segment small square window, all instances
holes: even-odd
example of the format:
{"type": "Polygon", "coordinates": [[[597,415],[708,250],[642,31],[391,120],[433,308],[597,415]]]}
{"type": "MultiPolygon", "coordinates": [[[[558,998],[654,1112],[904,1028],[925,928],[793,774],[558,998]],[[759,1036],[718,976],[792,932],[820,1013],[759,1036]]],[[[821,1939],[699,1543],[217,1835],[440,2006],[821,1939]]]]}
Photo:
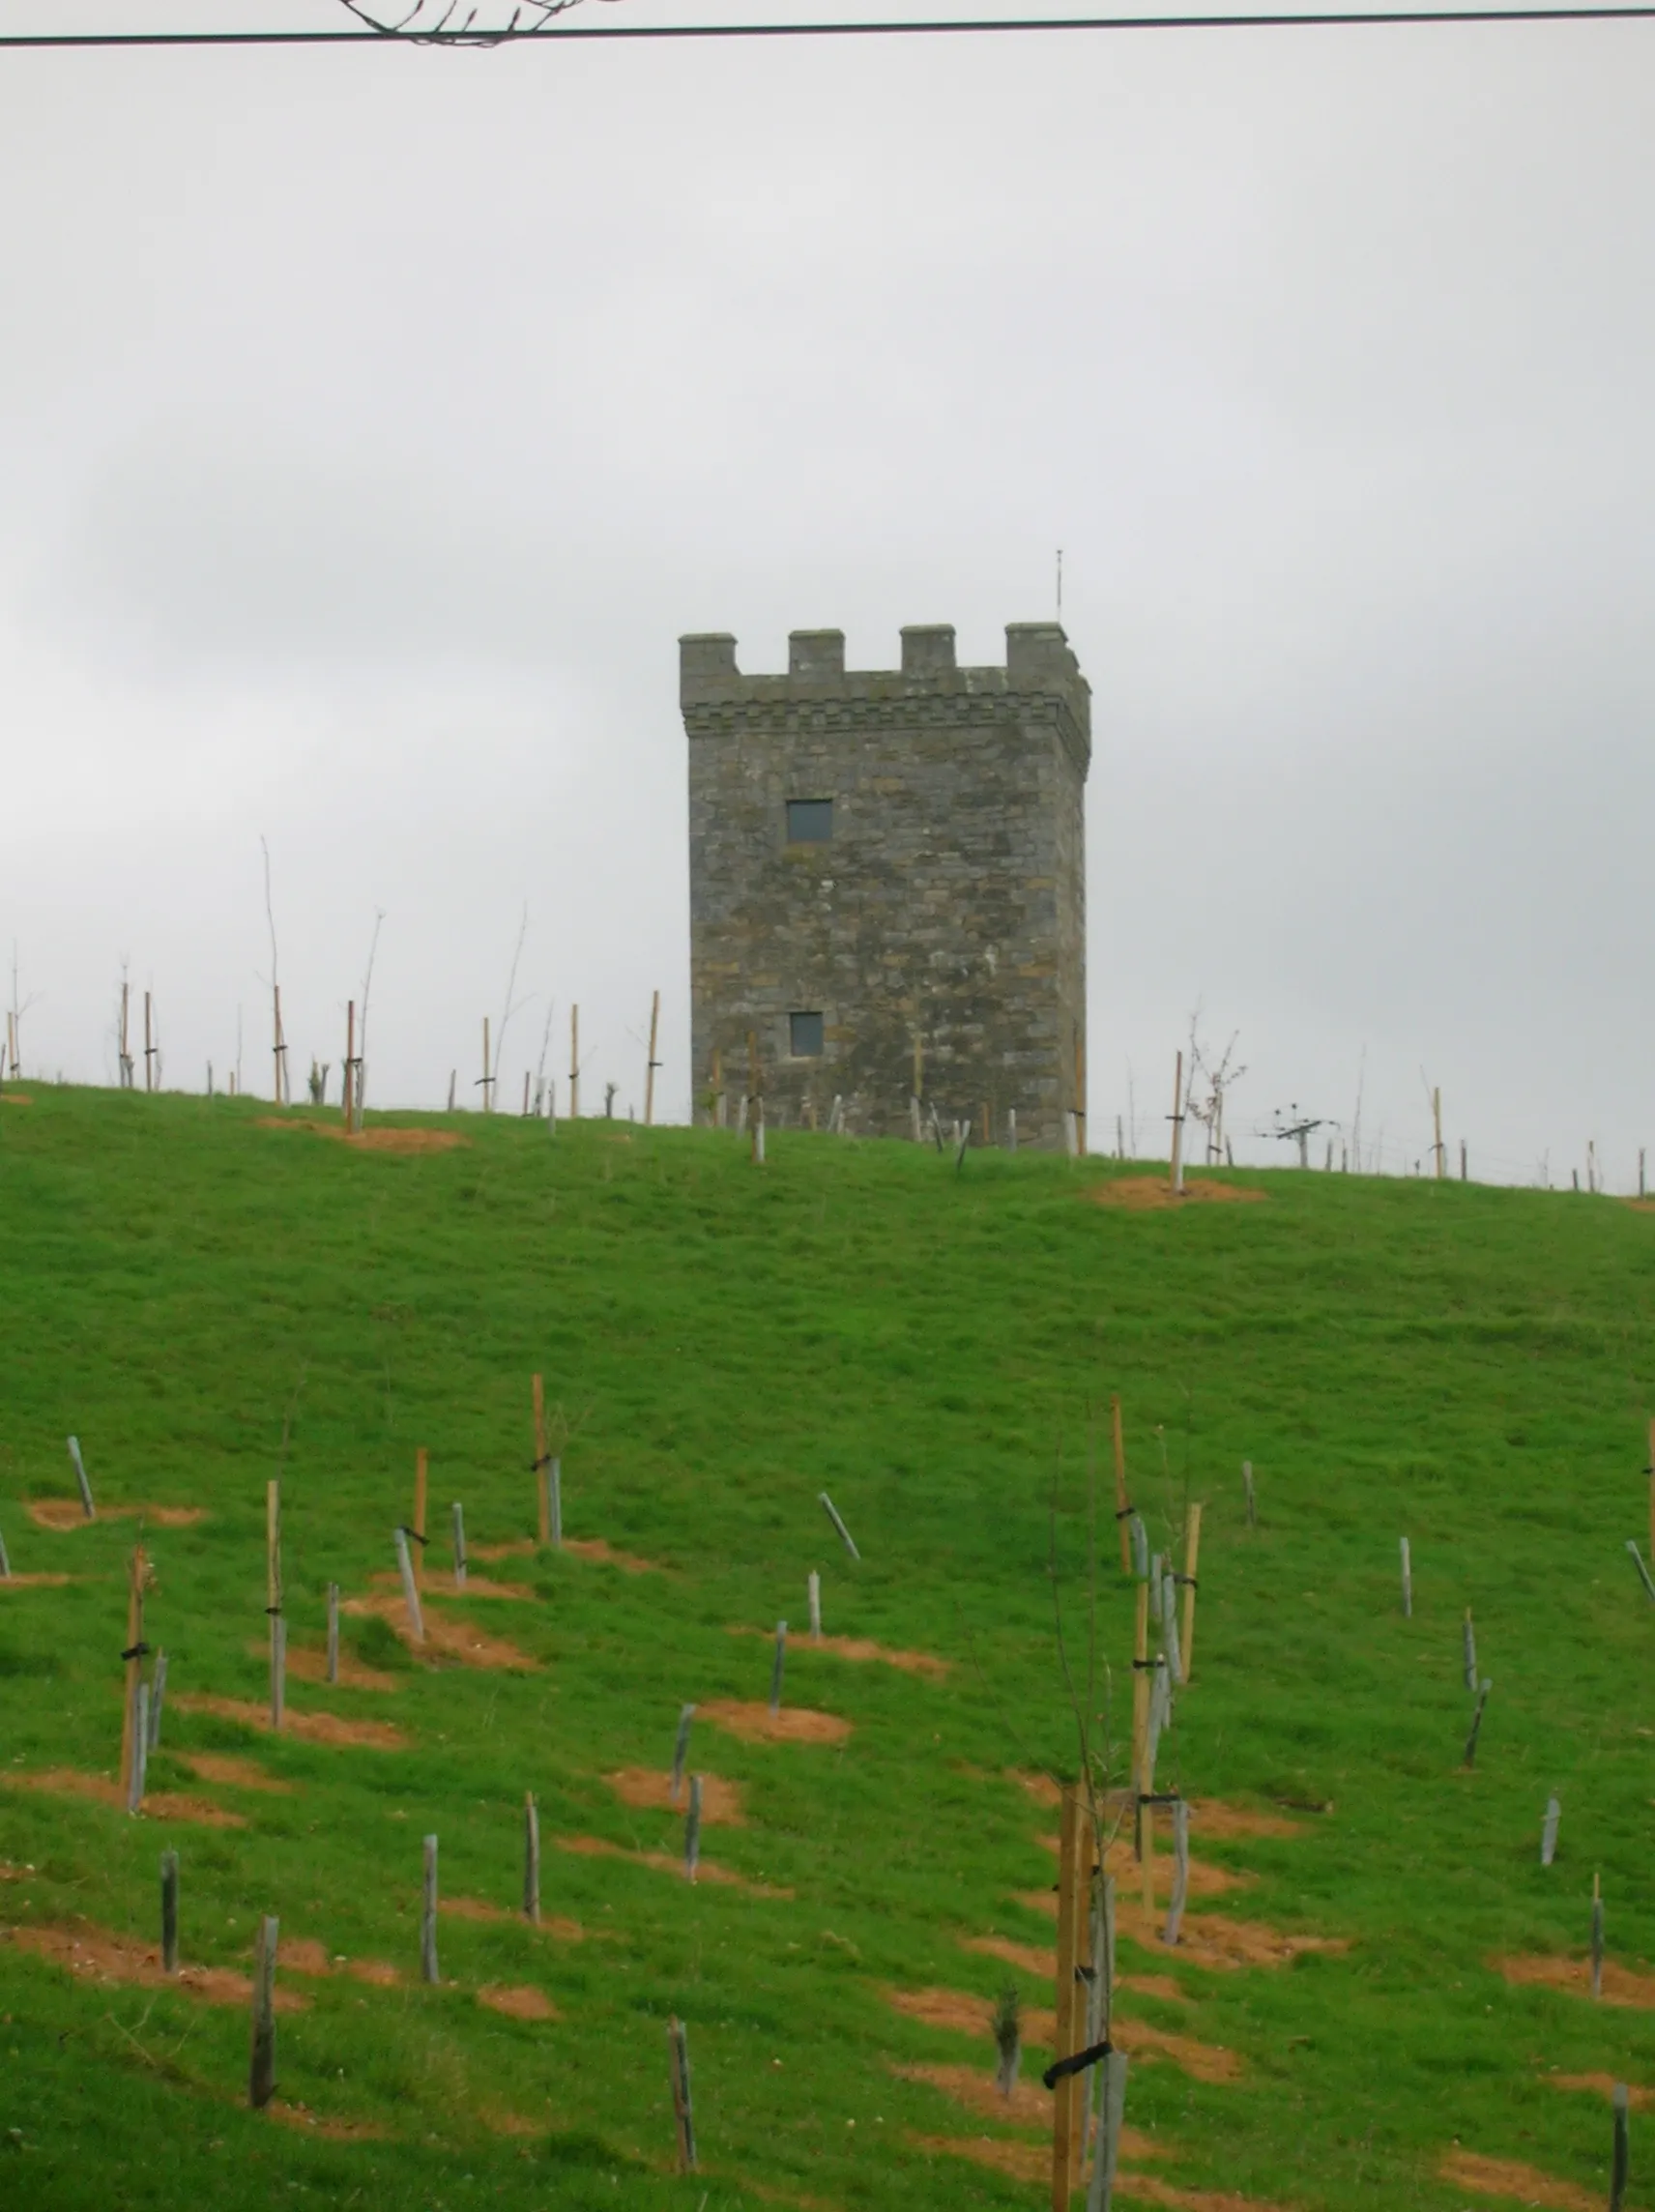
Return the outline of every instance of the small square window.
{"type": "Polygon", "coordinates": [[[790,843],[829,841],[832,833],[832,800],[828,799],[787,800],[787,836],[790,843]]]}
{"type": "Polygon", "coordinates": [[[790,1051],[793,1058],[821,1057],[825,1051],[824,1017],[822,1011],[795,1011],[790,1014],[790,1051]]]}

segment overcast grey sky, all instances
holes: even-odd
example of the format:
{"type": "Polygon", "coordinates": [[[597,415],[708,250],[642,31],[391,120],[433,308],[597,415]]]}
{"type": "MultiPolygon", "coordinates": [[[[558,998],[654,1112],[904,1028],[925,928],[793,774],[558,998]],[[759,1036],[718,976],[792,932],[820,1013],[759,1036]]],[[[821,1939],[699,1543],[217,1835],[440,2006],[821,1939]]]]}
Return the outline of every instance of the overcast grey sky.
{"type": "MultiPolygon", "coordinates": [[[[451,1065],[470,1086],[527,902],[529,928],[502,1083],[515,1096],[554,999],[561,1074],[570,1000],[581,1003],[588,1104],[608,1076],[638,1099],[651,989],[663,991],[663,1101],[688,1112],[685,772],[674,641],[686,628],[733,629],[745,669],[781,667],[790,626],[842,626],[854,665],[894,665],[901,624],[953,621],[964,658],[1001,659],[1005,622],[1049,617],[1061,544],[1065,622],[1095,692],[1089,830],[1092,1138],[1135,1098],[1142,1148],[1164,1148],[1173,1063],[1193,1008],[1250,1066],[1232,1103],[1241,1157],[1285,1157],[1251,1129],[1290,1103],[1349,1122],[1416,1157],[1430,1135],[1423,1068],[1479,1173],[1565,1180],[1594,1137],[1622,1188],[1655,1131],[1645,919],[1654,882],[1655,24],[820,44],[0,56],[0,942],[19,949],[26,1070],[110,1081],[119,965],[157,993],[169,1085],[233,1062],[240,1008],[247,1087],[270,1086],[260,832],[270,839],[292,1057],[336,1059],[379,908],[370,1085],[379,1103],[441,1104],[451,1065]]],[[[52,21],[190,20],[188,0],[56,1],[52,21]]],[[[331,0],[226,0],[197,19],[333,23],[331,0]]],[[[0,0],[0,25],[41,24],[45,0],[0,0]]]]}

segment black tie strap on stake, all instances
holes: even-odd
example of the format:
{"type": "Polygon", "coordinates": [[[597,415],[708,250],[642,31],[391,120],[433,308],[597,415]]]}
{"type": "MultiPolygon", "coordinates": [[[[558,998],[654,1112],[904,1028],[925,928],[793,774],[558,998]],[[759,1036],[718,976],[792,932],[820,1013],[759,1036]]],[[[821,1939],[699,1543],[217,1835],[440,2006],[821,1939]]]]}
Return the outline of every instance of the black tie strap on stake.
{"type": "Polygon", "coordinates": [[[1116,1510],[1115,1517],[1118,1521],[1125,1520],[1131,1518],[1136,1509],[1129,1503],[1116,1510]]]}
{"type": "Polygon", "coordinates": [[[1082,2072],[1113,2054],[1115,2048],[1107,2038],[1101,2042],[1069,2056],[1059,2060],[1046,2070],[1042,2077],[1043,2083],[1049,2089],[1055,2090],[1060,2081],[1082,2072]]]}
{"type": "Polygon", "coordinates": [[[1148,1793],[1140,1795],[1137,1801],[1140,1806],[1152,1807],[1172,1807],[1183,1801],[1178,1791],[1169,1793],[1148,1793]]]}
{"type": "Polygon", "coordinates": [[[1199,1589],[1199,1579],[1195,1576],[1175,1572],[1171,1578],[1176,1585],[1195,1589],[1199,1589]]]}
{"type": "Polygon", "coordinates": [[[153,1648],[147,1642],[139,1641],[131,1647],[121,1652],[122,1662],[129,1662],[135,1659],[140,1659],[150,1654],[153,1648]]]}
{"type": "Polygon", "coordinates": [[[1160,1661],[1147,1658],[1139,1659],[1135,1657],[1131,1663],[1135,1670],[1146,1671],[1153,1673],[1160,1661]]]}
{"type": "Polygon", "coordinates": [[[401,1531],[405,1536],[424,1548],[428,1546],[429,1539],[426,1535],[403,1525],[401,1531]]]}
{"type": "Polygon", "coordinates": [[[282,1607],[278,1604],[272,1606],[268,1606],[264,1609],[267,1617],[279,1618],[282,1613],[282,1607]]]}

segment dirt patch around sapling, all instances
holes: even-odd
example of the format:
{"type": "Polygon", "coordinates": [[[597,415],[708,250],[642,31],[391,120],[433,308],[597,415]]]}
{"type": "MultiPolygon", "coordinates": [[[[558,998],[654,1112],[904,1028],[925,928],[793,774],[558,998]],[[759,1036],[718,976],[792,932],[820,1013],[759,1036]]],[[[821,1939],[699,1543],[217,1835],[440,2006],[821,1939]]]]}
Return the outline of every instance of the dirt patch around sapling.
{"type": "MultiPolygon", "coordinates": [[[[30,1773],[11,1773],[4,1778],[13,1787],[75,1797],[125,1813],[126,1799],[114,1778],[61,1768],[30,1773]]],[[[160,1791],[146,1794],[140,1811],[149,1819],[179,1821],[224,1829],[246,1827],[245,1818],[209,1800],[181,1793],[160,1791]]]]}
{"type": "MultiPolygon", "coordinates": [[[[936,1681],[946,1680],[951,1671],[950,1663],[931,1654],[884,1646],[873,1640],[828,1635],[813,1637],[806,1633],[789,1639],[789,1653],[819,1652],[857,1663],[880,1663],[936,1681]]],[[[734,1635],[758,1637],[773,1642],[774,1631],[743,1625],[732,1625],[728,1632],[734,1635]]]]}
{"type": "Polygon", "coordinates": [[[1187,2003],[1191,2001],[1189,1994],[1169,1976],[1152,1974],[1134,1975],[1128,1974],[1117,1977],[1116,1985],[1117,1989],[1167,2002],[1187,2003]]]}
{"type": "Polygon", "coordinates": [[[1303,1823],[1274,1813],[1269,1813],[1218,1800],[1202,1798],[1190,1800],[1189,1812],[1192,1833],[1215,1841],[1258,1838],[1291,1840],[1303,1835],[1303,1823]]]}
{"type": "MultiPolygon", "coordinates": [[[[1550,1988],[1590,1997],[1590,1971],[1587,1962],[1554,1957],[1531,1956],[1495,1958],[1490,1964],[1510,1985],[1550,1988]]],[[[1655,1976],[1638,1974],[1607,1959],[1602,1967],[1601,2001],[1609,2005],[1637,2009],[1655,2009],[1655,1976]]]]}
{"type": "MultiPolygon", "coordinates": [[[[295,1740],[339,1748],[367,1748],[389,1751],[406,1748],[409,1738],[394,1725],[378,1721],[352,1721],[328,1712],[301,1712],[289,1706],[285,1711],[281,1733],[295,1740]]],[[[180,1711],[202,1713],[237,1722],[265,1733],[272,1732],[269,1707],[266,1703],[201,1693],[177,1693],[167,1701],[180,1711]]]]}
{"type": "MultiPolygon", "coordinates": [[[[464,1583],[456,1585],[451,1571],[438,1571],[428,1568],[418,1584],[420,1598],[462,1598],[531,1600],[537,1595],[534,1589],[525,1585],[495,1582],[484,1577],[470,1575],[464,1583]]],[[[369,1578],[371,1587],[400,1590],[400,1575],[396,1570],[376,1571],[369,1578]]]]}
{"type": "Polygon", "coordinates": [[[533,1557],[539,1548],[537,1541],[533,1538],[487,1544],[468,1544],[468,1556],[491,1564],[511,1557],[533,1557]]]}
{"type": "Polygon", "coordinates": [[[424,1639],[417,1638],[401,1596],[377,1595],[345,1600],[342,1611],[355,1617],[376,1616],[385,1620],[412,1653],[428,1660],[443,1659],[480,1669],[519,1672],[537,1671],[538,1662],[506,1640],[484,1632],[469,1622],[454,1621],[434,1611],[422,1613],[424,1639]]]}
{"type": "Polygon", "coordinates": [[[913,2135],[907,2139],[916,2148],[928,2153],[965,2160],[1002,2174],[1015,2181],[1031,2184],[1050,2181],[1053,2153],[1049,2147],[1002,2138],[982,2137],[957,2139],[913,2135]]]}
{"type": "MultiPolygon", "coordinates": [[[[175,1528],[197,1525],[208,1517],[202,1508],[143,1503],[99,1506],[97,1522],[138,1519],[154,1527],[175,1528]]],[[[35,1525],[54,1532],[68,1532],[98,1525],[87,1520],[78,1499],[50,1499],[26,1501],[25,1510],[35,1525]]]]}
{"type": "Polygon", "coordinates": [[[370,1986],[383,1988],[396,1986],[401,1980],[400,1970],[392,1962],[370,1959],[351,1959],[346,1962],[345,1971],[353,1978],[370,1986]]]}
{"type": "Polygon", "coordinates": [[[1270,2202],[1231,2192],[1185,2189],[1164,2181],[1157,2176],[1125,2171],[1117,2177],[1115,2194],[1168,2208],[1168,2212],[1284,2212],[1284,2208],[1270,2202]]]}
{"type": "Polygon", "coordinates": [[[560,2019],[559,2011],[541,1990],[532,1986],[505,1986],[491,1985],[478,1988],[476,1994],[478,2003],[506,2017],[528,2021],[545,2021],[560,2019]]]}
{"type": "Polygon", "coordinates": [[[304,2131],[331,2140],[353,2141],[389,2139],[391,2131],[381,2124],[370,2120],[322,2116],[303,2104],[290,2104],[280,2099],[273,2099],[264,2109],[265,2118],[280,2125],[304,2131]]]}
{"type": "Polygon", "coordinates": [[[254,1761],[231,1755],[203,1753],[182,1755],[184,1762],[198,1779],[219,1785],[254,1791],[286,1795],[293,1795],[295,1786],[271,1775],[254,1761]]]}
{"type": "Polygon", "coordinates": [[[1118,1905],[1118,1930],[1147,1950],[1159,1951],[1182,1964],[1225,1971],[1257,1967],[1279,1968],[1291,1965],[1295,1958],[1306,1953],[1340,1955],[1351,1948],[1348,1938],[1286,1934],[1262,1922],[1239,1921],[1213,1914],[1184,1914],[1177,1945],[1170,1949],[1161,1942],[1161,1931],[1165,1924],[1165,1905],[1158,1905],[1153,1916],[1146,1913],[1141,1903],[1125,1902],[1118,1905]]]}
{"type": "Polygon", "coordinates": [[[1091,1204],[1134,1210],[1176,1209],[1205,1203],[1263,1202],[1268,1194],[1255,1187],[1217,1182],[1205,1178],[1186,1179],[1181,1193],[1173,1193],[1169,1177],[1134,1177],[1118,1179],[1090,1188],[1083,1194],[1091,1204]]]}
{"type": "Polygon", "coordinates": [[[304,1132],[343,1144],[353,1150],[407,1155],[434,1153],[469,1146],[471,1140],[457,1132],[417,1127],[371,1126],[357,1132],[347,1132],[342,1124],[322,1123],[300,1118],[266,1116],[254,1120],[255,1127],[304,1132]]]}
{"type": "MultiPolygon", "coordinates": [[[[1540,2078],[1555,2089],[1594,2093],[1607,2101],[1611,2099],[1615,2088],[1621,2085],[1617,2078],[1608,2073],[1586,2073],[1576,2075],[1548,2075],[1540,2078]]],[[[1628,2085],[1630,2107],[1634,2110],[1645,2110],[1655,2106],[1655,2090],[1643,2087],[1628,2085]]]]}
{"type": "Polygon", "coordinates": [[[532,1933],[547,1936],[559,1941],[577,1942],[585,1939],[586,1932],[578,1921],[559,1916],[546,1916],[537,1921],[530,1921],[523,1914],[481,1900],[461,1897],[440,1899],[439,1911],[454,1918],[479,1923],[496,1924],[509,1922],[532,1933]]]}
{"type": "Polygon", "coordinates": [[[565,1537],[561,1549],[585,1559],[615,1566],[622,1572],[633,1575],[666,1572],[659,1564],[614,1548],[602,1539],[576,1539],[565,1537]]]}
{"type": "Polygon", "coordinates": [[[962,1948],[972,1952],[992,1957],[1042,1980],[1054,1980],[1057,1969],[1056,1951],[1025,1944],[994,1935],[962,1939],[962,1948]]]}
{"type": "Polygon", "coordinates": [[[811,1709],[783,1706],[773,1713],[765,1703],[723,1700],[697,1704],[697,1716],[748,1742],[837,1743],[852,1735],[854,1724],[841,1717],[811,1709]]]}
{"type": "Polygon", "coordinates": [[[1544,2212],[1601,2212],[1603,2194],[1589,2192],[1579,2185],[1513,2160],[1483,2156],[1456,2146],[1441,2157],[1438,2173],[1458,2188],[1514,2200],[1525,2206],[1544,2208],[1544,2212]]]}
{"type": "MultiPolygon", "coordinates": [[[[88,1921],[67,1926],[19,1926],[6,1932],[9,1940],[18,1949],[67,1967],[73,1975],[92,1981],[175,1990],[208,2003],[241,2007],[251,2002],[250,1977],[232,1968],[183,1965],[175,1975],[164,1972],[159,1948],[100,1929],[88,1921]]],[[[292,2013],[307,2008],[308,1998],[281,1987],[278,1980],[275,1996],[276,2010],[292,2013]]]]}
{"type": "MultiPolygon", "coordinates": [[[[593,1837],[557,1837],[557,1848],[573,1855],[616,1858],[688,1879],[687,1871],[683,1856],[655,1851],[638,1851],[593,1837]]],[[[699,1860],[695,1882],[739,1889],[749,1895],[775,1900],[791,1900],[796,1893],[790,1888],[760,1883],[706,1859],[699,1860]]]]}
{"type": "Polygon", "coordinates": [[[0,1592],[15,1589],[45,1586],[62,1586],[81,1578],[73,1578],[64,1573],[30,1573],[18,1574],[15,1572],[0,1579],[0,1592]]]}
{"type": "Polygon", "coordinates": [[[295,1972],[307,1977],[327,1977],[334,1971],[333,1957],[317,1938],[281,1936],[278,1944],[278,1969],[295,1972]]]}
{"type": "Polygon", "coordinates": [[[1239,2080],[1244,2069],[1237,2053],[1231,2050],[1138,2021],[1120,2018],[1118,2013],[1112,2020],[1112,2040],[1132,2058],[1142,2060],[1166,2058],[1193,2080],[1220,2086],[1239,2080]]]}
{"type": "MultiPolygon", "coordinates": [[[[689,1792],[687,1775],[681,1784],[677,1799],[673,1799],[671,1772],[643,1769],[624,1769],[602,1778],[624,1803],[634,1808],[665,1810],[680,1814],[687,1812],[689,1792]]],[[[704,1772],[700,1775],[702,1825],[746,1825],[746,1817],[742,1803],[741,1786],[704,1772]]]]}
{"type": "MultiPolygon", "coordinates": [[[[995,2006],[990,1999],[969,1993],[938,1988],[911,1991],[888,1988],[885,1993],[887,2001],[896,2012],[929,2026],[974,2037],[991,2035],[995,2006]]],[[[1055,2014],[1052,2010],[1024,2007],[1020,2016],[1024,2044],[1050,2049],[1055,2033],[1055,2014]]]]}

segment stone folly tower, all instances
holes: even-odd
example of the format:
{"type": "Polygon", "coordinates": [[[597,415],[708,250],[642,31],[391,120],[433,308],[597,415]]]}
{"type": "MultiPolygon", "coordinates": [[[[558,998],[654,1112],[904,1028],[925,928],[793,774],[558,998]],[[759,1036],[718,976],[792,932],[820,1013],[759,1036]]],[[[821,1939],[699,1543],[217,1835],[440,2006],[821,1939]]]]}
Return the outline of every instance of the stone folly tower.
{"type": "Polygon", "coordinates": [[[792,632],[787,675],[741,675],[732,634],[681,638],[681,701],[688,739],[693,1052],[697,1120],[722,1091],[733,1121],[756,1056],[768,1121],[826,1123],[837,1095],[856,1133],[911,1134],[916,1095],[926,1123],[989,1120],[1002,1143],[1014,1111],[1019,1143],[1062,1146],[1066,1112],[1085,1109],[1085,784],[1090,758],[1089,687],[1059,625],[1008,625],[1005,666],[958,667],[952,626],[905,627],[900,671],[847,672],[840,630],[792,632]]]}

